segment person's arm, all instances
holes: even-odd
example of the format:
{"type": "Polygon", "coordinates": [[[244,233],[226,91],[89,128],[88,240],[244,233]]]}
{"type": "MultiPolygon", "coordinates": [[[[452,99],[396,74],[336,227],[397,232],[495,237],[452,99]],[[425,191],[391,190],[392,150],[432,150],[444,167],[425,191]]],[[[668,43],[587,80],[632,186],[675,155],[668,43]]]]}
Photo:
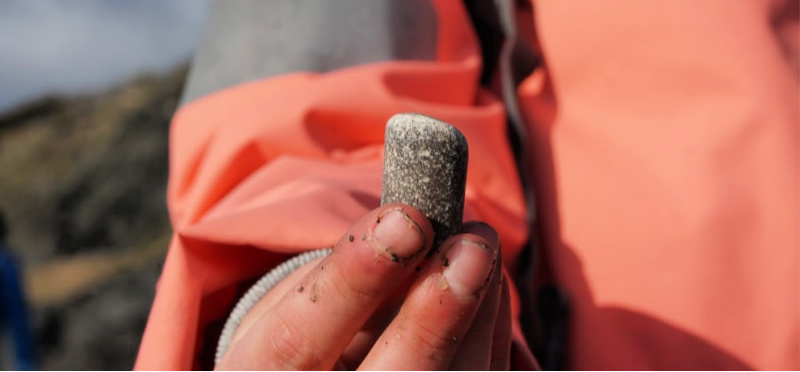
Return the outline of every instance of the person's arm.
{"type": "Polygon", "coordinates": [[[597,1],[532,1],[531,32],[545,63],[519,86],[518,93],[525,118],[530,124],[538,207],[547,254],[555,279],[570,296],[569,359],[567,368],[580,370],[721,369],[800,369],[800,249],[800,125],[800,88],[798,84],[798,1],[677,0],[654,2],[633,0],[597,1]]]}
{"type": "MultiPolygon", "coordinates": [[[[434,2],[436,49],[428,59],[380,61],[321,73],[299,72],[284,74],[193,97],[174,117],[171,134],[169,206],[175,232],[137,360],[136,369],[170,369],[211,368],[220,329],[231,308],[251,282],[296,253],[333,246],[352,225],[379,205],[384,124],[389,117],[400,112],[418,112],[435,116],[460,128],[470,144],[471,161],[469,166],[465,220],[484,220],[497,229],[505,263],[514,261],[526,236],[522,198],[506,135],[505,117],[502,104],[478,86],[480,61],[470,25],[460,4],[434,2]]],[[[516,315],[519,310],[514,289],[510,288],[510,311],[516,315]]],[[[516,344],[524,345],[518,325],[510,324],[516,344]]]]}

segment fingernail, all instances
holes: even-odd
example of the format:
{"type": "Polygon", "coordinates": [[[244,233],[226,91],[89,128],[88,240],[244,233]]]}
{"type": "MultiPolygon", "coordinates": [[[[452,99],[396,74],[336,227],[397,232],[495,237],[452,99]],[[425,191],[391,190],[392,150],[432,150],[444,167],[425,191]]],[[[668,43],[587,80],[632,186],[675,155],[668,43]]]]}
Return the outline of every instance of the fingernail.
{"type": "Polygon", "coordinates": [[[423,249],[425,241],[420,227],[407,215],[399,210],[394,209],[386,212],[378,217],[377,221],[372,234],[375,249],[385,256],[393,261],[401,261],[410,258],[423,249]]]}
{"type": "Polygon", "coordinates": [[[483,288],[494,266],[496,258],[494,250],[485,243],[464,239],[455,242],[444,254],[444,267],[443,276],[451,290],[458,297],[464,297],[478,294],[483,288]]]}

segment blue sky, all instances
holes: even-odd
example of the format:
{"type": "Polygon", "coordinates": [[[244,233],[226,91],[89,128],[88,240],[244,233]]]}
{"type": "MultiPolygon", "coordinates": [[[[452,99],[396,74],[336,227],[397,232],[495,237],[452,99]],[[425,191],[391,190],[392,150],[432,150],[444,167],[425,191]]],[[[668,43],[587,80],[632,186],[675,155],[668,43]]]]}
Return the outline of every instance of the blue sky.
{"type": "Polygon", "coordinates": [[[142,73],[164,71],[188,59],[200,38],[208,12],[209,0],[0,0],[0,112],[19,103],[44,95],[55,93],[85,93],[103,90],[142,73]]]}

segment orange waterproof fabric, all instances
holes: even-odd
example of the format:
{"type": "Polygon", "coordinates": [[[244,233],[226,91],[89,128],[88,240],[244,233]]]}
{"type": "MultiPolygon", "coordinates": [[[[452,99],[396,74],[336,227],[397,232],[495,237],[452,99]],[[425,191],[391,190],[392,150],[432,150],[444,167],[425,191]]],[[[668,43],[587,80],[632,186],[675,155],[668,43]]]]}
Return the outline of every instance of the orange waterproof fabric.
{"type": "Polygon", "coordinates": [[[565,286],[573,301],[570,367],[581,369],[706,369],[800,369],[800,299],[799,136],[797,56],[797,7],[788,2],[731,1],[721,0],[644,2],[636,0],[616,0],[611,2],[549,1],[535,2],[536,35],[546,66],[522,83],[519,93],[532,132],[538,196],[546,233],[547,252],[558,282],[565,286]]]}
{"type": "MultiPolygon", "coordinates": [[[[544,227],[545,253],[554,277],[571,297],[570,367],[584,369],[627,368],[799,368],[800,304],[798,110],[797,39],[788,38],[797,18],[775,17],[784,8],[778,3],[703,1],[575,3],[564,0],[533,3],[534,13],[520,11],[519,28],[542,53],[545,64],[524,81],[517,92],[530,134],[540,218],[544,227]]],[[[474,34],[463,9],[457,2],[439,1],[439,51],[435,62],[382,62],[323,74],[297,73],[238,86],[195,101],[182,108],[173,119],[168,202],[175,231],[137,361],[136,369],[198,369],[215,347],[215,331],[235,301],[241,283],[256,278],[294,253],[332,245],[351,223],[379,203],[384,122],[395,113],[412,111],[432,115],[455,125],[467,136],[470,152],[465,219],[481,219],[493,225],[501,236],[507,268],[512,270],[526,236],[523,198],[506,135],[505,111],[499,99],[478,85],[481,63],[474,34]]],[[[514,317],[523,317],[515,300],[514,317]]]]}

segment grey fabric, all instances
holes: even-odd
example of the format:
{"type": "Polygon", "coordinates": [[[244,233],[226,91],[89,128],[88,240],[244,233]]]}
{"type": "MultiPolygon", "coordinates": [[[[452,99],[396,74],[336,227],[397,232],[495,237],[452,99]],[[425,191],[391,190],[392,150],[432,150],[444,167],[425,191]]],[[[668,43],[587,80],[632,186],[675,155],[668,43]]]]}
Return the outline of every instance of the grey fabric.
{"type": "Polygon", "coordinates": [[[436,57],[437,20],[435,10],[429,0],[218,0],[213,3],[205,33],[196,53],[182,99],[182,104],[216,91],[245,82],[296,71],[324,72],[355,65],[388,60],[432,60],[436,57]]]}

